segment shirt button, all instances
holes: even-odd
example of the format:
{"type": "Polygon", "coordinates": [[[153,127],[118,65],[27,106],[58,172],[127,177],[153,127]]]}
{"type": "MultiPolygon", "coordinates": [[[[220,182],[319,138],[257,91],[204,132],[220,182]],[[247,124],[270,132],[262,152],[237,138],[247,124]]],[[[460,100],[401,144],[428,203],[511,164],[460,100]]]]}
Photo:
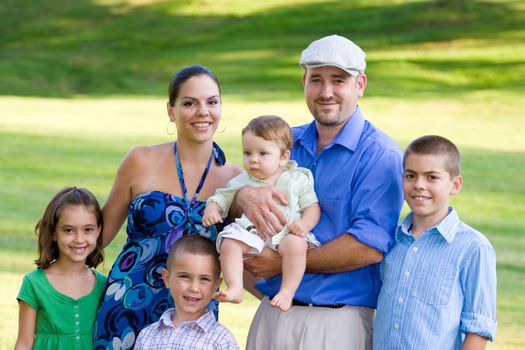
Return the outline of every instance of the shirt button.
{"type": "Polygon", "coordinates": [[[418,247],[413,247],[413,249],[411,249],[415,252],[416,252],[418,251],[418,247]]]}
{"type": "Polygon", "coordinates": [[[398,323],[394,323],[394,328],[397,329],[399,328],[399,324],[398,323]]]}
{"type": "Polygon", "coordinates": [[[408,271],[407,271],[403,274],[407,277],[410,276],[410,272],[408,271]]]}
{"type": "Polygon", "coordinates": [[[401,296],[398,300],[399,303],[403,303],[403,301],[404,301],[402,297],[401,296]]]}

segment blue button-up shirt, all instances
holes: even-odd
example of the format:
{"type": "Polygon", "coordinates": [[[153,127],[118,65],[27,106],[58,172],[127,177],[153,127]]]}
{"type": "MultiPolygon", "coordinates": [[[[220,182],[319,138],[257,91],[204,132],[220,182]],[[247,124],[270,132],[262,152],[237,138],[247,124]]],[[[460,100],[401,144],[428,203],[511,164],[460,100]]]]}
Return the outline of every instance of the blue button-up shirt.
{"type": "Polygon", "coordinates": [[[412,214],[407,215],[396,231],[396,244],[381,264],[381,273],[383,284],[379,298],[374,328],[374,349],[380,350],[387,349],[460,349],[466,333],[474,333],[492,340],[496,329],[496,262],[495,251],[486,237],[477,231],[460,221],[455,210],[450,207],[448,216],[436,226],[426,230],[417,241],[411,233],[412,214]]]}
{"type": "MultiPolygon", "coordinates": [[[[401,152],[393,140],[364,119],[358,106],[348,121],[331,143],[321,153],[317,153],[317,131],[315,121],[309,124],[294,128],[294,145],[292,149],[292,157],[300,166],[310,169],[314,176],[315,189],[321,208],[321,218],[313,232],[322,245],[345,234],[351,234],[359,241],[384,253],[388,251],[394,240],[394,235],[403,201],[401,184],[402,164],[401,152]]],[[[374,264],[357,270],[330,274],[318,274],[306,273],[296,293],[295,298],[306,303],[321,304],[343,304],[375,308],[380,287],[379,272],[379,264],[374,264]]],[[[257,288],[264,294],[270,296],[276,295],[282,280],[279,276],[257,283],[257,288]]]]}

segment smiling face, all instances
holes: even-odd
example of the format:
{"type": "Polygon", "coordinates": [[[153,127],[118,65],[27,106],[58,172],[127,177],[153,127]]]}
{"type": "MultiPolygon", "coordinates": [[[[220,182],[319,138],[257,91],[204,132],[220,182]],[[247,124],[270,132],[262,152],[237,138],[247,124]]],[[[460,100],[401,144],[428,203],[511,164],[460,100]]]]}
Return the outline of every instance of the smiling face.
{"type": "Polygon", "coordinates": [[[61,212],[55,229],[54,238],[57,244],[59,252],[57,262],[84,265],[88,256],[93,252],[96,246],[98,237],[102,228],[97,225],[97,219],[93,212],[83,205],[71,205],[64,208],[61,212]]]}
{"type": "Polygon", "coordinates": [[[431,155],[414,153],[408,155],[404,162],[403,185],[403,190],[406,201],[413,213],[413,217],[414,225],[421,227],[428,228],[436,225],[446,217],[448,213],[448,205],[450,197],[460,191],[462,183],[462,177],[458,175],[452,178],[446,167],[446,156],[442,155],[431,155]]]}
{"type": "Polygon", "coordinates": [[[308,108],[317,122],[318,126],[341,128],[346,122],[354,111],[357,105],[357,99],[362,96],[366,85],[366,77],[363,73],[357,78],[349,74],[340,68],[331,66],[325,66],[314,68],[307,68],[303,77],[304,91],[308,108]]]}
{"type": "Polygon", "coordinates": [[[190,78],[181,85],[173,107],[167,103],[167,109],[170,120],[176,123],[177,129],[177,139],[184,139],[198,143],[211,141],[220,121],[221,109],[221,104],[219,88],[216,82],[209,75],[198,75],[190,78]]]}
{"type": "Polygon", "coordinates": [[[243,158],[243,165],[248,174],[257,179],[265,180],[272,185],[282,172],[282,169],[289,159],[290,154],[289,149],[282,153],[280,146],[277,142],[265,139],[255,135],[251,131],[247,131],[242,135],[243,158]]]}
{"type": "Polygon", "coordinates": [[[163,279],[167,289],[169,289],[175,304],[176,311],[173,315],[172,323],[177,324],[186,321],[196,320],[205,313],[205,308],[211,300],[213,294],[219,287],[221,280],[218,276],[218,267],[212,256],[189,253],[186,252],[179,255],[175,258],[169,267],[169,272],[166,268],[162,272],[163,279]]]}

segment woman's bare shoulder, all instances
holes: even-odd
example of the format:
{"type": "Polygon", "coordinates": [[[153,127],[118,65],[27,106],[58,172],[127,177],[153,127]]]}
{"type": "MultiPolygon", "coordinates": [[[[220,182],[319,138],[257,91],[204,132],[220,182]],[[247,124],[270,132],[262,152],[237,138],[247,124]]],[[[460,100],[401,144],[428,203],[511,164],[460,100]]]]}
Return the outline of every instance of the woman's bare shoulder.
{"type": "Polygon", "coordinates": [[[242,168],[235,164],[228,161],[224,164],[224,173],[227,178],[230,179],[238,175],[244,171],[242,168]]]}
{"type": "Polygon", "coordinates": [[[238,175],[243,172],[243,169],[233,163],[227,161],[223,166],[215,166],[213,170],[213,176],[212,185],[218,188],[225,187],[228,182],[234,177],[238,175]]]}
{"type": "Polygon", "coordinates": [[[166,156],[167,153],[171,152],[173,143],[166,143],[162,144],[143,146],[137,146],[131,149],[126,156],[124,160],[134,163],[141,163],[139,164],[155,161],[157,158],[166,156]]]}

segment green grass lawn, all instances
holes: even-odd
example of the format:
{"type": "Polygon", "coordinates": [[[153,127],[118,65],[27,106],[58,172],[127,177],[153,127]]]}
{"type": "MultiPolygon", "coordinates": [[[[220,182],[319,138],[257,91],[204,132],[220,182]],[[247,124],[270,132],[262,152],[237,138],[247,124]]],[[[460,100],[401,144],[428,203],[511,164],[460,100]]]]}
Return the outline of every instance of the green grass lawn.
{"type": "MultiPolygon", "coordinates": [[[[51,195],[67,184],[89,187],[103,203],[109,191],[117,166],[128,150],[137,145],[167,142],[165,109],[167,81],[178,68],[196,62],[211,66],[222,83],[225,132],[216,136],[229,159],[240,165],[240,131],[247,121],[260,114],[280,114],[293,125],[309,121],[309,114],[303,101],[300,82],[299,53],[310,41],[335,32],[352,38],[367,51],[368,88],[360,103],[366,117],[394,138],[401,147],[422,134],[440,134],[453,140],[462,151],[464,188],[453,201],[462,219],[486,234],[496,248],[498,276],[498,329],[495,341],[488,349],[516,350],[525,348],[525,235],[525,136],[525,98],[525,2],[516,0],[466,1],[448,8],[434,1],[412,0],[331,1],[323,0],[277,0],[256,2],[237,0],[156,1],[152,0],[78,0],[52,1],[7,0],[0,3],[0,175],[0,312],[0,349],[12,349],[17,333],[17,305],[15,299],[23,274],[33,269],[36,247],[33,229],[51,195]]],[[[221,305],[221,321],[233,331],[242,347],[257,302],[249,296],[241,305],[221,305]]],[[[106,250],[106,261],[101,270],[107,272],[126,238],[123,231],[106,250]]]]}

